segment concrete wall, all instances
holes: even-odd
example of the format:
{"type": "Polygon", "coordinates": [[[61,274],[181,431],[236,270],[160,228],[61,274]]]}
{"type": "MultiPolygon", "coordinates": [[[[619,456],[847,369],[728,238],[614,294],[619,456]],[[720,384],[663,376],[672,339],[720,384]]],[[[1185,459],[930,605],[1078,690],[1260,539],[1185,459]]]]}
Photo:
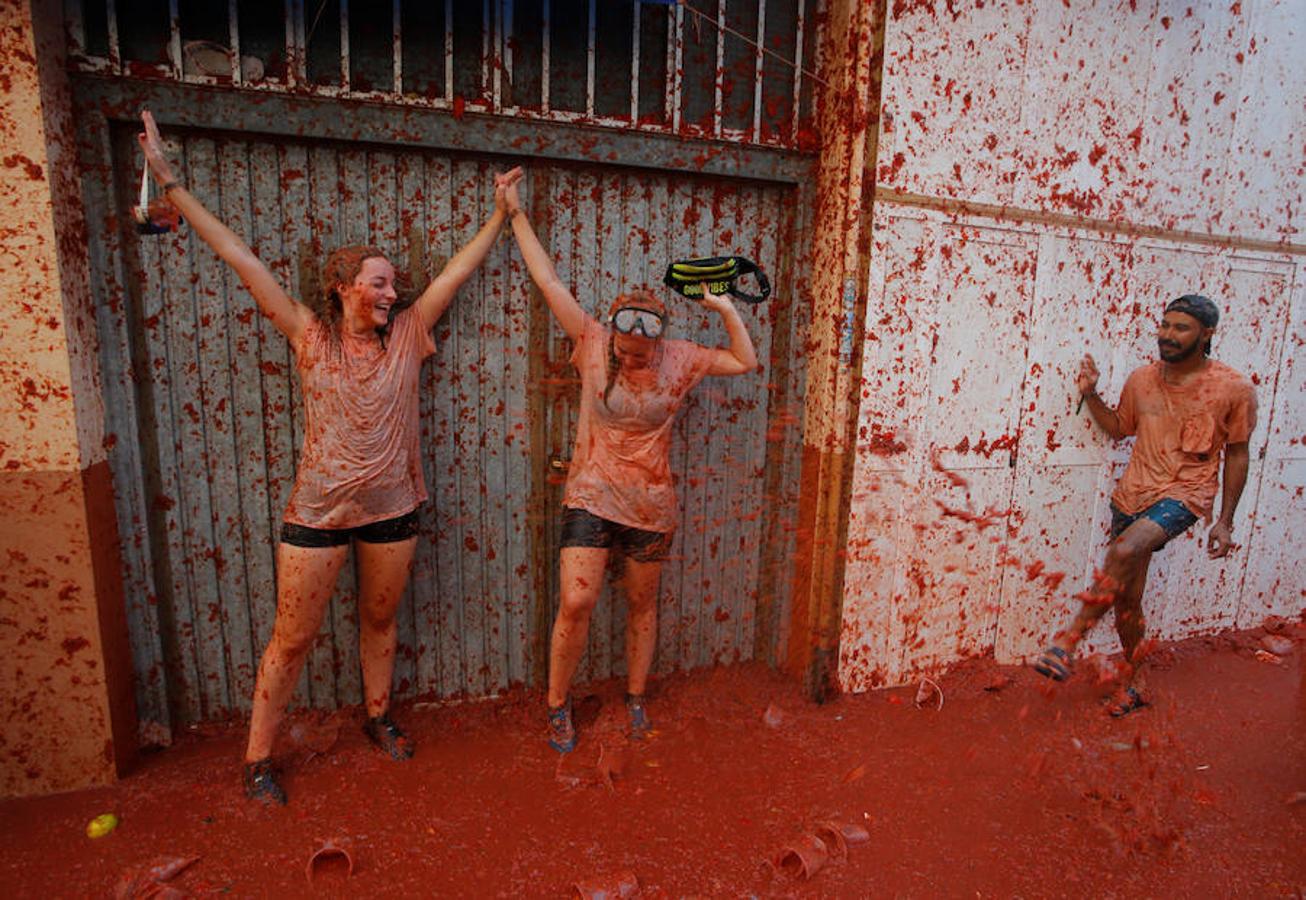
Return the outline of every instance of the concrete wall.
{"type": "Polygon", "coordinates": [[[0,1],[0,55],[5,61],[0,106],[0,207],[5,211],[0,230],[0,432],[0,728],[0,796],[51,792],[111,781],[133,748],[134,735],[111,489],[103,444],[86,263],[86,246],[61,60],[62,34],[56,24],[57,4],[0,1]]]}
{"type": "MultiPolygon", "coordinates": [[[[897,683],[965,656],[993,652],[1002,663],[1027,659],[1066,621],[1106,547],[1107,498],[1128,457],[1128,443],[1114,444],[1075,411],[1074,373],[1082,353],[1093,352],[1103,370],[1102,393],[1113,403],[1128,372],[1155,357],[1154,328],[1165,300],[1193,290],[1211,295],[1225,310],[1213,355],[1248,373],[1257,384],[1262,418],[1252,442],[1253,466],[1235,526],[1241,549],[1223,562],[1206,560],[1201,525],[1156,557],[1145,602],[1155,636],[1172,638],[1299,612],[1306,604],[1303,574],[1291,561],[1306,557],[1301,494],[1306,475],[1303,418],[1303,168],[1305,56],[1301,52],[1306,5],[1260,0],[1235,4],[1095,3],[888,4],[861,401],[842,619],[840,677],[845,690],[897,683]]],[[[1116,648],[1113,630],[1104,623],[1091,639],[1095,650],[1116,648]]]]}

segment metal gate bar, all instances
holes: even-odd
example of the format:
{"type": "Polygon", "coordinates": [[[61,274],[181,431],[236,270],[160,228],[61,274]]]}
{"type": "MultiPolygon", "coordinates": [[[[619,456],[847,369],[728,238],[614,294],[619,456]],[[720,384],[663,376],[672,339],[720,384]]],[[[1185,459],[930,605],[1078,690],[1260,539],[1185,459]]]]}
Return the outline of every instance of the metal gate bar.
{"type": "Polygon", "coordinates": [[[694,0],[687,6],[649,5],[647,9],[666,13],[667,41],[665,60],[642,52],[642,13],[646,7],[640,0],[630,0],[629,105],[627,115],[600,114],[595,105],[599,82],[614,72],[598,66],[599,25],[597,0],[585,4],[584,41],[584,98],[580,109],[556,109],[549,99],[558,59],[551,37],[552,28],[572,24],[558,22],[552,0],[539,0],[542,17],[540,96],[527,102],[514,89],[511,101],[506,100],[505,83],[513,85],[516,0],[481,0],[478,96],[460,97],[455,89],[454,2],[444,3],[443,47],[406,46],[403,24],[403,0],[391,0],[388,32],[390,85],[388,91],[355,82],[353,68],[358,49],[351,42],[351,10],[348,0],[338,0],[339,71],[334,84],[315,84],[308,75],[308,51],[322,10],[318,3],[284,0],[282,46],[286,62],[284,74],[252,78],[242,62],[242,39],[237,0],[225,3],[227,68],[220,73],[199,71],[189,63],[181,0],[169,0],[165,59],[124,60],[120,29],[131,26],[133,12],[112,0],[69,0],[66,15],[71,67],[81,71],[158,78],[192,84],[233,86],[245,90],[292,92],[457,110],[460,102],[492,114],[594,124],[613,128],[682,133],[684,104],[690,97],[705,97],[711,106],[705,134],[689,134],[737,143],[796,146],[803,107],[803,71],[809,14],[807,0],[732,0],[731,8],[755,14],[756,28],[744,33],[731,26],[726,0],[716,0],[714,13],[703,13],[699,7],[710,8],[710,0],[694,0]],[[729,127],[724,114],[727,40],[751,43],[752,74],[746,82],[754,94],[745,128],[729,127]],[[430,97],[406,83],[404,60],[443,50],[445,67],[443,95],[430,97]],[[714,70],[704,84],[686,84],[684,73],[686,33],[692,29],[697,42],[705,26],[714,30],[714,70]],[[791,121],[768,131],[768,108],[762,99],[770,67],[793,69],[789,101],[791,121]],[[640,79],[645,65],[663,68],[666,78],[663,122],[639,121],[640,79]],[[767,21],[780,21],[791,16],[794,57],[793,61],[767,60],[776,53],[766,50],[767,21]],[[104,56],[92,51],[85,9],[99,1],[105,17],[104,56]]]}

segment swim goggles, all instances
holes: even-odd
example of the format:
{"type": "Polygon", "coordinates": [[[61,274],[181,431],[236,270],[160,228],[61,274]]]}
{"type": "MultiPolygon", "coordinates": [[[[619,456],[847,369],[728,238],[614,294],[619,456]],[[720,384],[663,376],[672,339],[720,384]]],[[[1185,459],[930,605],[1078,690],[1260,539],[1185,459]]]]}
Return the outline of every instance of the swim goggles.
{"type": "Polygon", "coordinates": [[[638,332],[647,338],[656,339],[662,335],[664,328],[664,322],[662,317],[656,313],[645,309],[630,307],[623,307],[614,313],[611,320],[612,325],[618,333],[629,335],[638,332]]]}

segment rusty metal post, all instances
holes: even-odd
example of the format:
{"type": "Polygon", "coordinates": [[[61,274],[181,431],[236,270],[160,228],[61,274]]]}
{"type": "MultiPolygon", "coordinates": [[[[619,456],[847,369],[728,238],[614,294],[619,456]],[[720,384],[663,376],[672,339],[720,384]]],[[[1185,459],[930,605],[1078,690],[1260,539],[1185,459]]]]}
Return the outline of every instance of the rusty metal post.
{"type": "Polygon", "coordinates": [[[837,670],[845,555],[865,314],[865,292],[869,254],[870,203],[873,194],[885,4],[835,0],[829,7],[821,74],[826,83],[817,114],[823,145],[817,169],[815,211],[811,249],[812,323],[806,344],[807,368],[796,572],[785,670],[803,682],[808,695],[819,702],[837,692],[837,670]]]}

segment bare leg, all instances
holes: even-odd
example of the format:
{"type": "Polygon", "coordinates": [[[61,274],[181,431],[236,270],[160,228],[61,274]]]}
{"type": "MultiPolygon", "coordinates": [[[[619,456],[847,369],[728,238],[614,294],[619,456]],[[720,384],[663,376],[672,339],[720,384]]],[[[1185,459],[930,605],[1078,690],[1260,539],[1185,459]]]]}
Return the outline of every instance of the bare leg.
{"type": "Polygon", "coordinates": [[[395,660],[396,638],[396,612],[408,580],[417,541],[415,537],[402,541],[383,543],[355,542],[359,573],[360,655],[368,717],[378,716],[388,709],[395,660]]]}
{"type": "Polygon", "coordinates": [[[561,577],[561,602],[553,627],[551,641],[549,683],[547,701],[550,707],[560,706],[565,702],[573,676],[586,647],[591,614],[600,594],[609,553],[608,548],[566,547],[560,551],[561,577]]]}
{"type": "Polygon", "coordinates": [[[1124,650],[1124,661],[1135,667],[1140,663],[1139,650],[1147,633],[1147,623],[1143,618],[1143,588],[1147,586],[1147,572],[1152,563],[1152,554],[1149,550],[1137,566],[1133,578],[1124,583],[1124,588],[1115,598],[1115,633],[1121,637],[1121,646],[1124,650]]]}
{"type": "MultiPolygon", "coordinates": [[[[1141,599],[1152,554],[1166,539],[1165,530],[1149,519],[1139,519],[1134,522],[1109,545],[1103,566],[1104,582],[1100,589],[1107,595],[1103,603],[1084,603],[1068,629],[1056,637],[1054,644],[1069,653],[1073,651],[1084,635],[1113,605],[1116,609],[1118,629],[1124,619],[1126,629],[1136,629],[1139,642],[1144,630],[1141,599]]],[[[1126,657],[1131,654],[1132,648],[1126,645],[1126,657]]],[[[1123,643],[1126,632],[1120,632],[1123,643]]]]}
{"type": "Polygon", "coordinates": [[[628,678],[628,693],[636,695],[644,695],[648,675],[656,648],[658,599],[662,561],[643,562],[627,559],[625,583],[628,607],[626,630],[626,647],[628,678]]]}
{"type": "Polygon", "coordinates": [[[348,552],[348,546],[321,548],[304,548],[281,542],[278,546],[277,582],[278,588],[277,607],[273,635],[261,659],[254,695],[249,738],[245,758],[248,763],[270,757],[275,735],[299,676],[304,660],[320,626],[324,612],[334,590],[338,574],[348,552]]]}

